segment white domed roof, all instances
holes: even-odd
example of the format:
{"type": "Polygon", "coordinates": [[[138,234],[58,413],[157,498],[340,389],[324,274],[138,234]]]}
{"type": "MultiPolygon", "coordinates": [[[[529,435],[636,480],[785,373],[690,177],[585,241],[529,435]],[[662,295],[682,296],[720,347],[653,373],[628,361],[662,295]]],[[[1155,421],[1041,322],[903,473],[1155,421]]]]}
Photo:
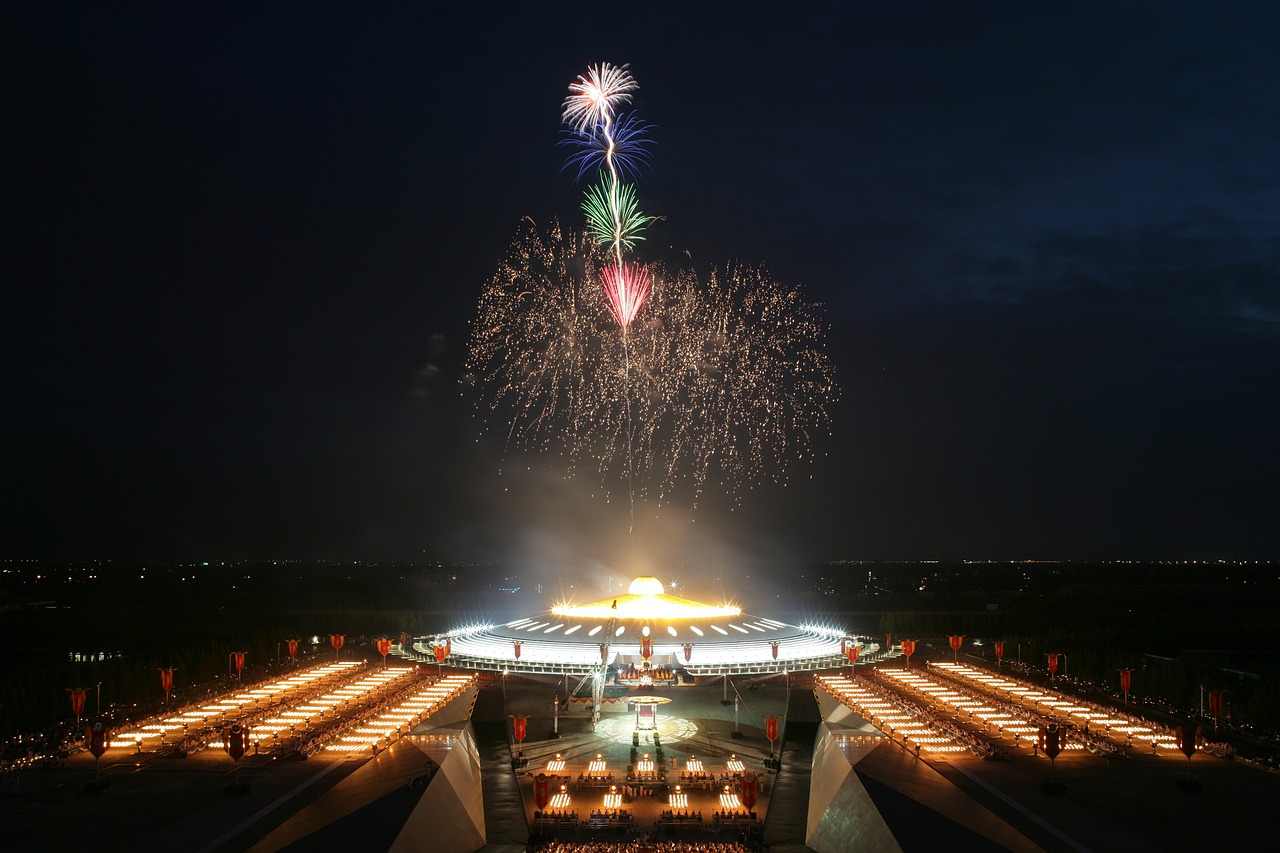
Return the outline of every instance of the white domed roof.
{"type": "Polygon", "coordinates": [[[661,595],[665,594],[665,589],[663,584],[658,578],[650,576],[642,576],[634,579],[629,586],[628,590],[628,594],[635,595],[661,595]]]}

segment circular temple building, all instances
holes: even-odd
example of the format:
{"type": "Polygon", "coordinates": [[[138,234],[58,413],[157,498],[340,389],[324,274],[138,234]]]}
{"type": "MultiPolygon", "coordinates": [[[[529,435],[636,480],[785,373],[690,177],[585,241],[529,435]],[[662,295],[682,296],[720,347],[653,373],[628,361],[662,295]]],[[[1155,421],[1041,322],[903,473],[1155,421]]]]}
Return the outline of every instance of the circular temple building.
{"type": "MultiPolygon", "coordinates": [[[[540,614],[497,625],[463,626],[448,633],[415,639],[411,647],[416,656],[431,659],[436,649],[447,647],[449,664],[479,670],[547,674],[588,675],[606,668],[608,680],[640,686],[657,683],[679,683],[703,676],[730,674],[760,674],[833,669],[846,663],[844,648],[849,638],[843,630],[811,625],[793,625],[774,619],[745,614],[738,606],[700,602],[667,593],[661,581],[654,577],[637,577],[625,593],[584,604],[558,604],[540,614]]],[[[878,652],[878,646],[866,640],[858,642],[866,653],[878,652]]]]}

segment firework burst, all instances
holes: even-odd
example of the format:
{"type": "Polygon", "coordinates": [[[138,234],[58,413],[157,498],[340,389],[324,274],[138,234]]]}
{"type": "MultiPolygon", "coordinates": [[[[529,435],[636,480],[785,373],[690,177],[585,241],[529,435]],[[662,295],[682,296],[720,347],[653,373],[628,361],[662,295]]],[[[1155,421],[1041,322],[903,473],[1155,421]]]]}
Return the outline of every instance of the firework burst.
{"type": "Polygon", "coordinates": [[[467,376],[485,393],[481,405],[486,429],[501,427],[510,448],[560,454],[569,475],[590,467],[608,493],[624,482],[633,520],[636,493],[661,504],[687,493],[693,508],[713,481],[735,497],[747,486],[764,481],[786,482],[792,462],[813,458],[815,440],[829,428],[827,406],[837,394],[819,308],[759,268],[730,264],[701,279],[693,270],[674,271],[625,260],[654,218],[641,214],[634,186],[621,181],[648,164],[646,127],[631,114],[618,115],[637,87],[627,67],[601,63],[571,83],[561,116],[576,150],[565,167],[576,167],[579,179],[595,169],[599,179],[584,195],[585,232],[553,226],[542,232],[530,221],[522,228],[502,265],[483,291],[473,326],[467,376]]]}
{"type": "Polygon", "coordinates": [[[730,264],[702,278],[690,269],[671,273],[651,266],[653,284],[644,312],[631,315],[625,350],[603,277],[596,272],[606,252],[586,236],[554,224],[542,232],[528,222],[517,236],[504,263],[486,285],[472,329],[468,375],[478,387],[485,428],[503,432],[510,449],[557,454],[567,473],[594,476],[609,495],[620,485],[660,505],[679,499],[695,507],[710,486],[738,499],[752,484],[787,482],[796,463],[810,461],[829,430],[828,407],[838,394],[819,305],[807,302],[797,288],[784,286],[762,268],[730,264]],[[629,438],[626,428],[628,406],[634,427],[629,438]]]}
{"type": "Polygon", "coordinates": [[[580,75],[569,87],[569,95],[563,104],[562,121],[576,131],[586,133],[598,126],[606,126],[611,122],[619,107],[631,101],[631,93],[639,87],[630,74],[629,65],[615,66],[608,63],[589,66],[586,75],[580,75]]]}

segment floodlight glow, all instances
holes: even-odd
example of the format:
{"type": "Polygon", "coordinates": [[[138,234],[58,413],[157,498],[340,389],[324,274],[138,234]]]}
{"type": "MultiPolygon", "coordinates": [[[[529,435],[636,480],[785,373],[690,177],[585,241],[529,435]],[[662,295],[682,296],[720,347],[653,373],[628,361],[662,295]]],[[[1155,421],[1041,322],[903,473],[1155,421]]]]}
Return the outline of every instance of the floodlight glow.
{"type": "Polygon", "coordinates": [[[666,593],[661,581],[652,577],[642,577],[634,579],[625,595],[602,599],[582,605],[562,604],[554,606],[550,612],[558,616],[577,618],[660,620],[727,617],[741,615],[741,609],[735,606],[706,604],[666,593]]]}

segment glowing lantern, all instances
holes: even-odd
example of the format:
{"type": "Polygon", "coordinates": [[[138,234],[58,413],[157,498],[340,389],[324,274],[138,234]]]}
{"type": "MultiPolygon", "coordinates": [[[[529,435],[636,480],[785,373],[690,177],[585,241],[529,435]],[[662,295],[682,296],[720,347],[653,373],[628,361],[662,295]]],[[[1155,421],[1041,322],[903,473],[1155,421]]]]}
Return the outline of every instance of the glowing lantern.
{"type": "Polygon", "coordinates": [[[751,772],[747,772],[741,777],[740,799],[745,808],[749,811],[753,808],[757,800],[757,777],[755,773],[751,772]]]}
{"type": "Polygon", "coordinates": [[[519,660],[521,656],[522,643],[518,640],[513,641],[514,653],[515,660],[519,660]]]}
{"type": "Polygon", "coordinates": [[[245,735],[245,730],[238,723],[232,725],[228,731],[225,738],[226,746],[226,750],[233,760],[237,762],[242,758],[245,753],[246,740],[245,735]]]}
{"type": "Polygon", "coordinates": [[[513,730],[516,741],[522,743],[525,738],[527,731],[527,715],[513,715],[513,730]]]}
{"type": "Polygon", "coordinates": [[[690,643],[684,643],[683,646],[683,653],[686,663],[690,662],[694,644],[690,643]]]}
{"type": "Polygon", "coordinates": [[[534,780],[534,799],[538,809],[541,810],[545,809],[549,801],[549,781],[547,776],[543,773],[539,773],[534,780]]]}

